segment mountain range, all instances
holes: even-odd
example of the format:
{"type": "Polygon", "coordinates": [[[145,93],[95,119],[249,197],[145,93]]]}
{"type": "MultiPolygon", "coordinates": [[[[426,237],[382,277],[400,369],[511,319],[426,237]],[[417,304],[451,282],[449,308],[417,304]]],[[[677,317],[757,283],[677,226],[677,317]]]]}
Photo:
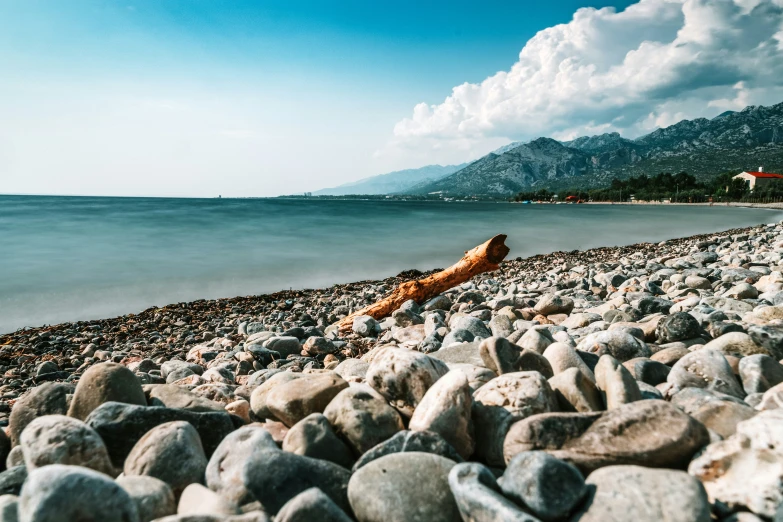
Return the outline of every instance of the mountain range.
{"type": "Polygon", "coordinates": [[[771,106],[750,106],[738,112],[727,111],[711,119],[701,118],[683,121],[632,140],[615,133],[581,137],[564,142],[542,137],[526,143],[514,142],[492,152],[466,165],[443,167],[436,165],[373,177],[329,190],[342,190],[341,194],[412,194],[475,195],[505,197],[524,191],[541,189],[587,188],[607,185],[614,178],[625,178],[636,175],[651,175],[663,172],[687,172],[703,180],[727,171],[757,170],[760,165],[773,172],[783,170],[783,103],[771,106]]]}
{"type": "Polygon", "coordinates": [[[402,170],[380,175],[369,177],[335,187],[319,190],[312,193],[313,195],[336,196],[359,194],[364,195],[375,195],[400,193],[420,184],[424,185],[447,176],[465,167],[467,163],[451,166],[431,165],[415,169],[402,170]]]}

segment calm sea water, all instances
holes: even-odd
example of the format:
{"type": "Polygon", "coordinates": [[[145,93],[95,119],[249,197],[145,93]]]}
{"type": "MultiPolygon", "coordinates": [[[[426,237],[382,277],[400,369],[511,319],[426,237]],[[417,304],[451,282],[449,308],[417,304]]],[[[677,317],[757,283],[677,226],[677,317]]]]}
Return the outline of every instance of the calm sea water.
{"type": "Polygon", "coordinates": [[[427,269],[447,266],[460,258],[464,251],[499,233],[507,234],[512,257],[548,252],[651,241],[780,220],[783,214],[766,210],[718,207],[566,205],[514,205],[502,203],[463,203],[344,201],[119,198],[0,196],[0,333],[21,327],[114,316],[181,301],[264,293],[283,289],[314,287],[392,275],[409,268],[427,269]]]}

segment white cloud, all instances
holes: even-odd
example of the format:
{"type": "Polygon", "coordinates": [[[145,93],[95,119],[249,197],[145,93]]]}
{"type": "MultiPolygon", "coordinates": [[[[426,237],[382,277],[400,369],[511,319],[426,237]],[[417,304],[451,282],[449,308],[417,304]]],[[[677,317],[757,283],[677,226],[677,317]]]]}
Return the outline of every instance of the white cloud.
{"type": "Polygon", "coordinates": [[[385,150],[407,155],[431,153],[438,159],[458,161],[479,150],[486,151],[510,139],[528,139],[543,135],[567,137],[615,130],[632,137],[686,118],[713,115],[722,110],[741,108],[748,104],[768,104],[783,101],[783,54],[779,53],[783,42],[783,0],[642,0],[619,13],[613,8],[577,10],[570,22],[542,30],[526,44],[509,71],[501,71],[478,84],[466,83],[455,87],[443,102],[432,106],[422,102],[414,107],[412,115],[395,124],[393,139],[385,150]]]}

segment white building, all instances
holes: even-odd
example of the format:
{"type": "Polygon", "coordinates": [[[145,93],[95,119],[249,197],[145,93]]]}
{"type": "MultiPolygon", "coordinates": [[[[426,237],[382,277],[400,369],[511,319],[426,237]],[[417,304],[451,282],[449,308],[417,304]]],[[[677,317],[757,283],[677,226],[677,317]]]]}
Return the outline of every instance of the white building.
{"type": "Polygon", "coordinates": [[[748,182],[750,190],[753,191],[757,188],[763,188],[775,183],[778,183],[783,178],[783,174],[763,172],[763,167],[759,167],[759,170],[754,172],[743,172],[733,177],[733,179],[741,179],[748,182]]]}

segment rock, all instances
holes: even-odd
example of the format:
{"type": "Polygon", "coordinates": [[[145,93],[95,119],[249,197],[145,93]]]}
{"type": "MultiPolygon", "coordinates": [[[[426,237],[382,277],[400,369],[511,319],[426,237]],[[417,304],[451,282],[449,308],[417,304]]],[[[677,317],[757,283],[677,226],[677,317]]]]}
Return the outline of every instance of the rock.
{"type": "Polygon", "coordinates": [[[521,349],[504,338],[500,337],[491,337],[481,341],[479,345],[479,353],[485,366],[499,375],[505,373],[509,373],[519,371],[519,367],[518,362],[521,355],[521,349]]]}
{"type": "Polygon", "coordinates": [[[673,367],[667,378],[667,382],[672,385],[672,393],[687,387],[704,388],[734,396],[741,399],[745,394],[726,359],[720,351],[706,348],[698,350],[690,353],[679,360],[673,367]]]}
{"type": "Polygon", "coordinates": [[[554,374],[556,375],[570,368],[576,368],[590,380],[595,383],[595,377],[593,372],[577,353],[575,349],[567,344],[558,342],[548,346],[544,352],[543,355],[549,362],[554,374]]]}
{"type": "Polygon", "coordinates": [[[284,439],[282,449],[295,454],[326,460],[350,469],[354,461],[350,449],[338,438],[326,417],[319,413],[313,413],[297,423],[289,430],[284,439]]]}
{"type": "Polygon", "coordinates": [[[484,363],[480,355],[479,348],[480,342],[473,342],[457,344],[451,346],[447,346],[444,339],[444,347],[439,350],[428,355],[430,357],[449,364],[470,364],[474,366],[480,366],[484,367],[484,363]]]}
{"type": "Polygon", "coordinates": [[[352,327],[352,331],[362,337],[377,337],[381,330],[380,322],[379,324],[372,316],[365,315],[354,317],[352,327]]]}
{"type": "Polygon", "coordinates": [[[328,496],[344,511],[350,510],[346,494],[351,473],[346,469],[331,462],[293,454],[276,448],[259,451],[246,455],[241,465],[240,480],[268,514],[275,514],[290,500],[299,494],[313,487],[319,488],[328,496]]]}
{"type": "Polygon", "coordinates": [[[482,386],[497,376],[495,372],[485,367],[462,363],[452,363],[448,365],[451,371],[458,371],[463,373],[467,378],[472,392],[474,392],[482,386]]]}
{"type": "Polygon", "coordinates": [[[741,332],[729,332],[711,341],[704,346],[704,349],[709,349],[716,350],[726,355],[733,355],[739,357],[747,356],[757,354],[769,355],[768,350],[756,344],[748,334],[741,332]]]}
{"type": "Polygon", "coordinates": [[[747,394],[762,393],[783,382],[783,366],[777,361],[766,355],[760,354],[740,358],[739,368],[739,372],[742,382],[743,388],[747,394]]]}
{"type": "Polygon", "coordinates": [[[360,380],[362,381],[365,379],[366,373],[369,367],[368,363],[359,359],[345,359],[337,365],[337,366],[333,371],[338,375],[348,382],[360,380]]]}
{"type": "Polygon", "coordinates": [[[91,428],[81,421],[62,415],[48,415],[37,418],[29,423],[21,435],[20,442],[24,456],[25,463],[28,473],[39,467],[54,464],[60,464],[82,466],[113,476],[115,475],[105,444],[99,435],[91,428]]]}
{"type": "Polygon", "coordinates": [[[140,522],[149,522],[158,518],[176,513],[176,505],[173,492],[165,482],[150,476],[123,476],[116,478],[116,483],[126,491],[135,504],[139,515],[140,522]]]}
{"type": "Polygon", "coordinates": [[[347,515],[326,495],[319,488],[310,488],[299,494],[287,502],[280,510],[275,518],[275,522],[309,522],[313,521],[326,522],[351,522],[351,518],[347,515]]]}
{"type": "Polygon", "coordinates": [[[289,382],[302,377],[302,373],[297,373],[286,371],[282,371],[275,374],[270,377],[253,391],[250,398],[250,404],[251,410],[257,419],[268,419],[277,420],[267,406],[267,396],[275,387],[284,385],[289,382]]]}
{"type": "Polygon", "coordinates": [[[636,358],[625,362],[623,365],[635,380],[643,382],[652,386],[656,386],[666,381],[667,377],[670,372],[670,367],[662,363],[651,359],[643,358],[636,358]]]}
{"type": "Polygon", "coordinates": [[[693,455],[710,441],[706,428],[671,404],[658,400],[643,400],[621,406],[600,415],[594,414],[570,413],[538,415],[513,424],[504,441],[504,455],[507,462],[520,451],[545,450],[554,456],[572,463],[582,471],[587,472],[609,465],[632,464],[680,469],[684,467],[693,455]]]}
{"type": "Polygon", "coordinates": [[[701,328],[699,322],[690,314],[683,312],[677,312],[666,317],[659,322],[656,331],[656,336],[660,344],[671,342],[680,341],[700,336],[701,328]]]}
{"type": "Polygon", "coordinates": [[[337,434],[345,440],[356,456],[361,455],[371,448],[390,438],[396,433],[404,429],[403,421],[398,412],[390,406],[380,394],[365,384],[343,390],[332,400],[324,411],[324,415],[332,426],[337,434]]]}
{"type": "Polygon", "coordinates": [[[306,374],[299,378],[281,384],[271,389],[266,397],[266,406],[274,417],[290,427],[309,415],[313,413],[321,413],[336,395],[344,389],[348,388],[348,383],[332,371],[322,373],[306,374]]]}
{"type": "Polygon", "coordinates": [[[517,372],[499,376],[480,388],[474,395],[475,406],[473,411],[476,436],[476,455],[491,465],[503,465],[503,443],[507,430],[513,422],[538,413],[557,411],[557,399],[547,382],[539,372],[517,372]]]}
{"type": "Polygon", "coordinates": [[[124,476],[150,476],[166,482],[177,496],[190,484],[204,482],[204,475],[207,465],[207,460],[198,433],[192,425],[184,421],[174,421],[157,426],[149,431],[136,443],[124,463],[124,476]]]}
{"type": "Polygon", "coordinates": [[[106,475],[83,467],[54,464],[39,468],[31,472],[22,490],[19,500],[19,520],[23,522],[60,522],[64,521],[95,522],[117,521],[128,522],[139,522],[139,516],[135,504],[126,491],[106,475]]]}
{"type": "Polygon", "coordinates": [[[149,393],[149,405],[154,406],[163,406],[171,408],[176,408],[199,412],[214,411],[222,411],[225,407],[219,403],[204,398],[191,392],[184,388],[176,385],[167,384],[151,385],[149,393]]]}
{"type": "Polygon", "coordinates": [[[609,354],[619,361],[623,362],[638,357],[650,357],[652,353],[644,342],[638,338],[622,330],[608,330],[594,333],[587,336],[577,345],[577,350],[587,351],[599,355],[609,354]]]}
{"type": "Polygon", "coordinates": [[[536,451],[518,453],[509,463],[500,483],[504,495],[518,504],[525,507],[544,522],[564,520],[582,500],[587,492],[584,478],[578,469],[572,465],[557,459],[544,452],[536,451]]]}
{"type": "Polygon", "coordinates": [[[642,400],[641,393],[637,384],[633,377],[628,370],[610,355],[603,355],[600,359],[595,369],[596,379],[598,388],[604,392],[604,402],[608,410],[614,409],[622,405],[637,401],[642,400]]]}
{"type": "Polygon", "coordinates": [[[218,445],[235,427],[229,415],[224,412],[195,412],[159,407],[144,407],[113,402],[102,404],[89,416],[86,423],[98,433],[105,443],[114,467],[122,467],[129,454],[139,440],[148,432],[157,426],[174,421],[185,421],[192,425],[197,431],[206,455],[210,456],[218,445]]]}
{"type": "Polygon", "coordinates": [[[427,431],[419,432],[406,430],[399,432],[392,437],[367,451],[358,459],[353,468],[354,472],[365,465],[384,456],[395,453],[408,452],[423,452],[441,456],[458,463],[463,460],[456,450],[437,433],[427,431]]]}
{"type": "Polygon", "coordinates": [[[737,425],[741,422],[749,419],[755,415],[756,411],[748,405],[728,401],[718,400],[709,400],[704,403],[694,412],[688,412],[694,419],[702,423],[708,428],[722,437],[727,438],[735,433],[737,425]]]}
{"type": "Polygon", "coordinates": [[[448,459],[427,453],[406,452],[387,455],[371,462],[356,471],[351,478],[348,487],[348,494],[351,506],[358,522],[383,522],[393,520],[413,522],[459,522],[461,518],[453,495],[449,486],[448,475],[456,463],[448,459]]]}
{"type": "Polygon", "coordinates": [[[263,342],[263,347],[271,351],[279,353],[280,357],[284,359],[291,355],[301,355],[302,347],[298,338],[291,336],[280,336],[271,338],[263,342]]]}
{"type": "Polygon", "coordinates": [[[516,343],[520,348],[530,350],[539,354],[543,354],[547,347],[555,342],[551,334],[548,330],[542,330],[533,328],[526,331],[516,343]]]}
{"type": "Polygon", "coordinates": [[[332,354],[338,352],[338,347],[329,340],[323,337],[317,336],[312,336],[307,339],[302,347],[303,351],[312,356],[319,355],[332,354]]]}
{"type": "Polygon", "coordinates": [[[244,505],[255,501],[253,494],[249,491],[243,479],[244,467],[248,456],[267,450],[278,450],[277,444],[268,431],[258,424],[243,427],[227,435],[214,452],[208,463],[205,474],[207,486],[235,505],[244,505]]]}
{"type": "Polygon", "coordinates": [[[449,347],[461,343],[472,342],[475,338],[474,334],[467,330],[461,329],[453,329],[443,338],[442,345],[444,347],[449,347]]]}
{"type": "Polygon", "coordinates": [[[451,330],[466,330],[472,333],[475,337],[488,338],[492,336],[491,332],[484,324],[481,320],[471,316],[461,316],[450,324],[451,330]]]}
{"type": "Polygon", "coordinates": [[[456,371],[450,371],[433,384],[425,394],[410,419],[409,426],[412,431],[431,431],[439,434],[456,449],[461,456],[466,459],[472,455],[475,445],[474,428],[471,414],[473,401],[471,392],[467,377],[463,373],[456,371]]]}
{"type": "Polygon", "coordinates": [[[766,349],[771,356],[777,360],[783,359],[783,327],[770,325],[753,325],[748,328],[748,333],[754,343],[766,349]]]}
{"type": "Polygon", "coordinates": [[[124,366],[114,363],[102,363],[90,367],[80,378],[69,407],[68,416],[81,420],[85,420],[91,412],[106,402],[115,402],[146,406],[146,397],[136,376],[124,366]]]}
{"type": "Polygon", "coordinates": [[[577,368],[570,368],[549,379],[548,382],[556,396],[560,411],[566,411],[591,412],[604,409],[600,393],[593,382],[589,379],[577,368]]]}
{"type": "Polygon", "coordinates": [[[539,522],[538,520],[524,512],[515,504],[503,497],[494,475],[489,469],[477,462],[456,464],[451,470],[448,478],[450,486],[463,520],[468,520],[474,522],[539,522]]]}
{"type": "Polygon", "coordinates": [[[35,418],[46,415],[65,415],[68,410],[68,403],[67,396],[73,393],[74,389],[73,385],[62,383],[45,383],[29,390],[16,401],[9,417],[8,434],[13,446],[18,445],[19,437],[26,426],[35,418]]]}
{"type": "Polygon", "coordinates": [[[5,522],[18,522],[18,497],[15,495],[9,495],[8,494],[0,496],[0,521],[5,522]]]}
{"type": "Polygon", "coordinates": [[[23,484],[27,478],[27,468],[23,465],[18,465],[9,468],[0,474],[0,495],[19,495],[23,484]]]}
{"type": "Polygon", "coordinates": [[[667,314],[674,303],[665,299],[654,297],[644,297],[637,302],[636,308],[641,311],[642,315],[648,315],[656,313],[662,313],[667,314]]]}
{"type": "Polygon", "coordinates": [[[690,351],[684,346],[674,346],[662,349],[653,354],[650,359],[657,362],[664,364],[670,367],[674,365],[681,358],[690,353],[690,351]]]}
{"type": "Polygon", "coordinates": [[[435,297],[426,302],[423,306],[425,311],[440,310],[448,311],[451,307],[452,303],[451,299],[447,296],[441,294],[441,295],[435,297]]]}
{"type": "MultiPolygon", "coordinates": [[[[783,408],[783,382],[771,388],[764,393],[756,409],[763,411],[770,410],[774,410],[779,408],[783,408]]],[[[746,401],[749,400],[746,396],[746,401]]]]}
{"type": "Polygon", "coordinates": [[[367,383],[388,400],[390,404],[404,416],[409,418],[431,385],[448,372],[448,367],[443,362],[420,353],[400,348],[387,347],[381,350],[373,360],[367,373],[367,383]]]}
{"type": "Polygon", "coordinates": [[[568,297],[549,293],[551,294],[544,294],[535,306],[534,309],[539,314],[546,316],[554,314],[570,314],[574,307],[574,301],[568,297]]]}
{"type": "Polygon", "coordinates": [[[178,503],[177,513],[181,515],[192,515],[196,516],[205,515],[212,515],[225,516],[237,514],[238,510],[236,506],[209,489],[198,483],[192,483],[183,490],[178,503]]]}
{"type": "Polygon", "coordinates": [[[592,487],[592,493],[580,511],[571,520],[582,522],[624,522],[632,520],[636,522],[710,522],[710,505],[704,490],[700,483],[685,472],[666,469],[652,469],[644,467],[627,465],[619,465],[606,467],[591,473],[586,482],[592,487]]]}
{"type": "Polygon", "coordinates": [[[507,315],[497,314],[489,321],[489,325],[492,335],[495,337],[505,338],[511,335],[514,331],[512,321],[507,315]]]}

